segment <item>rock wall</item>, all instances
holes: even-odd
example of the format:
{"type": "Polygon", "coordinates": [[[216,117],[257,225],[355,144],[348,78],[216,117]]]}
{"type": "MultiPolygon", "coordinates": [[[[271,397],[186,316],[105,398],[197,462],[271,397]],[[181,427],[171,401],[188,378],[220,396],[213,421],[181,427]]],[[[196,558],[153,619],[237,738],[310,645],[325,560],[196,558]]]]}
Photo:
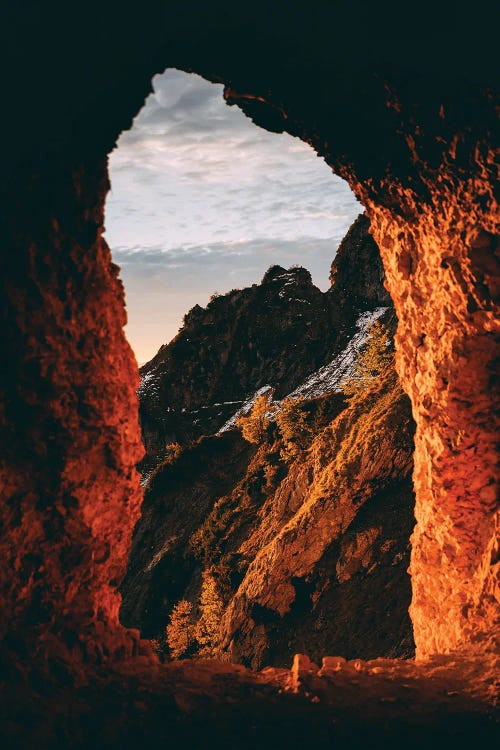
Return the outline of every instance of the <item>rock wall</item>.
{"type": "MultiPolygon", "coordinates": [[[[483,648],[497,650],[500,645],[499,597],[498,478],[497,450],[498,422],[498,316],[494,309],[500,260],[498,233],[490,207],[486,175],[492,162],[478,157],[478,167],[484,175],[455,193],[440,195],[433,189],[433,207],[420,206],[419,224],[396,225],[390,212],[377,209],[372,211],[374,236],[380,241],[390,289],[400,322],[397,339],[399,373],[412,402],[417,428],[415,453],[416,527],[412,541],[411,570],[413,590],[411,613],[419,655],[473,647],[480,642],[483,648]]],[[[415,202],[415,195],[401,194],[401,207],[415,202]]]]}
{"type": "Polygon", "coordinates": [[[3,597],[0,618],[5,648],[32,649],[65,662],[94,661],[117,652],[131,653],[137,638],[124,630],[118,622],[119,597],[116,588],[124,573],[132,533],[142,502],[135,465],[143,453],[137,422],[137,368],[122,329],[125,322],[123,287],[102,236],[103,200],[108,187],[105,161],[92,169],[60,170],[49,184],[39,175],[33,175],[17,207],[24,220],[21,224],[11,214],[7,228],[7,252],[2,255],[0,303],[5,364],[0,373],[1,411],[2,522],[0,588],[3,597]]]}

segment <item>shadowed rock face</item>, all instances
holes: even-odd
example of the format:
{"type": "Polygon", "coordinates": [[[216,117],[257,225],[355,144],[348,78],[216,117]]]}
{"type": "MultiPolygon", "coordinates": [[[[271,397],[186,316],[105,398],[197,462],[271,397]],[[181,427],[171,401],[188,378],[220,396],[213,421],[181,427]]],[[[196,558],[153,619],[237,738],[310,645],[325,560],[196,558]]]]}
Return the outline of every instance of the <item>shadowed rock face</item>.
{"type": "Polygon", "coordinates": [[[382,306],[392,306],[392,300],[384,285],[385,274],[380,257],[380,251],[370,233],[370,222],[366,215],[362,214],[353,224],[344,238],[332,263],[330,274],[331,292],[335,302],[342,310],[342,315],[348,315],[348,310],[354,298],[359,310],[382,306]]]}
{"type": "MultiPolygon", "coordinates": [[[[191,602],[193,619],[197,618],[202,574],[209,570],[224,598],[224,614],[218,635],[212,639],[220,656],[256,669],[268,665],[287,667],[298,650],[320,660],[325,648],[352,657],[410,657],[414,652],[409,616],[409,537],[414,524],[412,484],[413,426],[408,398],[402,392],[393,368],[367,393],[362,393],[349,408],[338,384],[314,374],[316,385],[313,395],[301,384],[310,433],[297,457],[283,457],[284,441],[275,422],[258,447],[244,442],[236,425],[187,448],[179,456],[160,463],[146,481],[142,514],[135,531],[127,573],[122,588],[121,622],[140,629],[142,636],[158,639],[166,653],[165,630],[174,606],[182,599],[191,602]]],[[[239,407],[245,397],[270,383],[276,403],[310,376],[313,363],[322,372],[343,357],[349,374],[349,348],[359,317],[383,312],[382,318],[394,329],[396,322],[390,299],[383,285],[383,271],[377,246],[368,233],[369,221],[360,215],[342,243],[332,266],[332,286],[324,295],[314,287],[306,269],[270,267],[260,284],[217,298],[204,310],[194,308],[177,338],[144,367],[140,393],[142,432],[149,427],[148,414],[166,414],[174,430],[180,413],[191,434],[220,427],[239,407]],[[180,384],[188,398],[198,399],[197,409],[181,409],[174,390],[180,384]],[[221,327],[232,328],[225,341],[220,335],[221,327]]]]}
{"type": "MultiPolygon", "coordinates": [[[[259,389],[271,385],[276,399],[283,398],[344,349],[355,333],[360,313],[380,307],[394,308],[383,284],[384,275],[378,248],[368,232],[369,222],[362,214],[356,221],[340,247],[332,266],[331,287],[325,294],[312,284],[310,273],[302,267],[286,269],[273,265],[265,274],[261,283],[213,298],[206,309],[197,305],[186,314],[183,326],[173,341],[161,347],[153,359],[141,368],[142,381],[139,390],[141,428],[147,455],[141,465],[142,471],[148,471],[165,457],[165,444],[177,441],[183,444],[200,436],[214,433],[259,389]]],[[[386,320],[393,328],[396,324],[394,316],[387,313],[386,320]]]]}
{"type": "MultiPolygon", "coordinates": [[[[309,141],[348,182],[366,207],[400,323],[397,360],[403,387],[410,397],[416,425],[415,482],[417,524],[412,543],[412,615],[418,655],[455,650],[483,654],[498,646],[498,547],[496,528],[494,432],[498,305],[497,205],[495,201],[492,150],[498,125],[493,111],[497,81],[495,26],[486,5],[476,4],[474,14],[459,13],[452,3],[422,3],[409,24],[398,3],[319,2],[315,5],[257,2],[245,8],[222,0],[210,4],[194,1],[182,7],[151,0],[130,12],[125,4],[9,4],[1,53],[6,54],[4,179],[2,195],[1,295],[2,351],[6,364],[0,375],[2,464],[1,621],[5,659],[15,676],[43,667],[32,687],[39,696],[40,674],[57,683],[91,676],[90,662],[123,662],[132,650],[133,636],[117,624],[117,586],[123,574],[139,504],[139,479],[134,467],[141,453],[133,356],[122,334],[123,308],[120,288],[102,235],[103,207],[107,186],[105,160],[121,131],[129,126],[149,90],[151,75],[171,65],[226,83],[226,96],[268,129],[284,129],[309,141]]],[[[47,713],[56,723],[54,704],[47,713]]]]}
{"type": "Polygon", "coordinates": [[[205,310],[196,305],[185,317],[185,324],[175,339],[161,349],[154,358],[141,369],[143,379],[140,390],[140,417],[146,449],[152,460],[161,456],[165,443],[175,441],[181,442],[215,432],[260,388],[269,384],[277,389],[276,396],[281,397],[290,392],[310,374],[322,366],[333,352],[344,346],[355,320],[355,310],[345,317],[347,324],[340,327],[339,307],[332,304],[332,294],[322,292],[312,284],[310,273],[303,268],[286,269],[275,266],[265,275],[262,283],[213,299],[205,310]]]}

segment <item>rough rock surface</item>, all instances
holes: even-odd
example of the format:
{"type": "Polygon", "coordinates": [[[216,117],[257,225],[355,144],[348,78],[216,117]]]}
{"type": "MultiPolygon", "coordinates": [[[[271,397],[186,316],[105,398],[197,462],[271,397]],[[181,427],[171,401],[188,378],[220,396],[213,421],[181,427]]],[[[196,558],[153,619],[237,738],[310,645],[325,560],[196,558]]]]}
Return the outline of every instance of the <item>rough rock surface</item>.
{"type": "Polygon", "coordinates": [[[104,163],[91,173],[75,172],[70,179],[52,183],[49,192],[34,178],[30,193],[23,197],[22,207],[31,215],[21,228],[10,218],[11,239],[15,244],[14,256],[2,256],[1,291],[2,332],[6,342],[7,364],[0,373],[1,416],[2,518],[0,588],[3,597],[0,618],[4,649],[26,649],[23,640],[43,653],[56,653],[61,661],[95,657],[97,653],[132,653],[138,637],[123,630],[118,621],[120,598],[115,586],[124,574],[132,533],[142,502],[135,465],[144,453],[137,430],[130,427],[130,420],[137,416],[137,371],[122,329],[125,322],[123,287],[102,236],[103,198],[108,187],[104,163]],[[28,201],[36,200],[37,211],[31,214],[28,201]],[[64,191],[64,204],[59,203],[59,191],[64,191]],[[117,517],[127,518],[127,523],[117,524],[117,517]],[[52,220],[43,212],[52,210],[52,220]]]}
{"type": "MultiPolygon", "coordinates": [[[[411,398],[416,422],[414,487],[416,494],[416,527],[412,540],[411,576],[414,586],[411,613],[419,655],[452,651],[465,644],[478,644],[485,649],[500,650],[500,587],[498,475],[498,374],[499,318],[495,303],[496,278],[500,265],[500,245],[497,238],[499,212],[490,216],[483,206],[489,205],[490,190],[487,177],[491,166],[491,155],[477,144],[473,155],[482,177],[472,181],[452,195],[447,189],[440,194],[441,181],[455,160],[454,146],[435,185],[429,185],[433,207],[421,205],[419,225],[396,234],[390,210],[379,210],[372,226],[387,268],[387,279],[401,324],[397,336],[397,363],[403,386],[411,398]],[[447,212],[442,224],[436,225],[435,210],[447,212]],[[442,570],[442,575],[435,576],[436,567],[442,570]]],[[[407,211],[416,201],[413,191],[401,191],[401,211],[407,211]]]]}
{"type": "MultiPolygon", "coordinates": [[[[498,659],[466,659],[455,656],[435,657],[424,666],[408,661],[382,659],[367,661],[327,656],[318,667],[304,654],[295,655],[291,669],[268,669],[258,672],[216,661],[183,661],[162,665],[142,658],[94,669],[91,683],[75,685],[66,678],[63,690],[48,692],[46,679],[41,690],[21,691],[11,679],[10,694],[15,700],[15,712],[7,711],[5,701],[0,706],[0,716],[8,747],[23,750],[37,746],[52,750],[68,747],[131,750],[141,747],[150,750],[217,747],[244,750],[311,747],[386,750],[455,747],[497,747],[500,733],[494,706],[500,682],[485,679],[485,675],[498,674],[498,659]]],[[[40,674],[31,675],[34,686],[40,674]]]]}
{"type": "Polygon", "coordinates": [[[318,659],[328,649],[350,656],[409,656],[413,654],[413,640],[407,612],[410,594],[406,573],[409,559],[409,537],[414,523],[411,479],[413,442],[413,424],[407,399],[400,389],[394,373],[389,371],[371,390],[354,401],[320,432],[305,455],[301,455],[290,467],[286,476],[257,512],[257,521],[246,539],[236,549],[249,563],[242,581],[228,605],[221,627],[224,646],[230,658],[257,667],[269,663],[286,664],[295,650],[308,644],[308,652],[318,659]]]}
{"type": "Polygon", "coordinates": [[[409,538],[414,525],[412,484],[413,424],[408,400],[391,368],[368,391],[361,394],[348,407],[338,392],[306,403],[310,409],[328,409],[309,447],[290,462],[279,457],[283,446],[274,428],[270,442],[257,446],[244,443],[237,429],[208,438],[181,453],[177,460],[158,466],[146,485],[142,516],[136,528],[127,575],[121,589],[123,597],[122,622],[139,629],[144,637],[162,638],[173,606],[185,598],[197,609],[203,569],[213,571],[224,592],[225,613],[219,633],[224,657],[257,669],[267,665],[286,666],[296,650],[306,648],[318,660],[329,648],[350,657],[412,656],[413,642],[408,612],[411,586],[406,572],[409,562],[409,538]]]}
{"type": "MultiPolygon", "coordinates": [[[[145,473],[165,457],[165,445],[172,442],[184,443],[203,435],[215,433],[257,389],[270,385],[277,400],[288,394],[341,351],[353,337],[360,313],[380,307],[392,308],[391,300],[383,285],[384,276],[378,249],[368,232],[369,221],[361,214],[340,246],[332,266],[331,287],[325,294],[312,284],[310,273],[302,267],[286,269],[276,265],[269,268],[260,284],[213,298],[206,309],[197,305],[186,314],[183,326],[173,341],[161,347],[153,359],[141,368],[141,384],[139,390],[141,428],[147,455],[141,466],[145,473]]],[[[385,316],[395,326],[395,317],[385,316]]]]}

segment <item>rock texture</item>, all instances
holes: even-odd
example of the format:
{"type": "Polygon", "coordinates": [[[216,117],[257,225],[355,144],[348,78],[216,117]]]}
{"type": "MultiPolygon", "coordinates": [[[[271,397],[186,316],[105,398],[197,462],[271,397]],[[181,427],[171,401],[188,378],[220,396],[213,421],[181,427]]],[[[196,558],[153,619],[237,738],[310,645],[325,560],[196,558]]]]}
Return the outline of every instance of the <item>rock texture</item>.
{"type": "Polygon", "coordinates": [[[221,628],[224,644],[231,659],[259,667],[267,663],[288,664],[292,653],[308,644],[308,653],[319,659],[326,649],[347,655],[371,659],[376,655],[408,657],[413,654],[413,639],[407,613],[410,595],[406,573],[409,557],[409,536],[413,527],[413,494],[411,485],[413,424],[407,399],[401,391],[394,373],[389,371],[370,391],[355,400],[314,439],[308,451],[290,466],[286,476],[261,506],[250,534],[235,549],[249,561],[243,580],[229,603],[221,628]]]}
{"type": "MultiPolygon", "coordinates": [[[[206,309],[197,305],[186,314],[183,327],[173,341],[161,347],[155,357],[141,368],[140,419],[147,455],[141,466],[146,473],[165,457],[165,445],[172,442],[185,443],[202,435],[215,433],[256,391],[266,386],[273,386],[276,399],[287,395],[341,351],[353,337],[360,313],[380,307],[393,307],[383,284],[384,275],[377,246],[369,234],[369,220],[361,214],[341,244],[331,268],[331,288],[325,294],[312,284],[310,273],[301,267],[287,269],[277,266],[269,267],[260,284],[213,298],[206,309]]],[[[393,328],[396,323],[395,316],[386,315],[386,320],[393,328]]]]}
{"type": "Polygon", "coordinates": [[[2,519],[0,587],[4,595],[0,618],[4,649],[34,648],[44,654],[55,653],[61,662],[80,658],[93,659],[104,653],[133,653],[137,637],[123,630],[118,621],[120,598],[115,586],[123,575],[132,533],[142,500],[135,465],[144,453],[137,431],[130,428],[130,418],[137,414],[136,388],[139,380],[122,328],[125,322],[122,285],[102,235],[102,199],[108,187],[104,163],[90,174],[79,172],[46,190],[35,179],[22,204],[28,213],[29,200],[36,200],[37,210],[21,228],[11,219],[9,227],[16,254],[2,258],[1,311],[8,363],[0,374],[2,430],[2,519]],[[65,203],[58,204],[58,190],[65,190],[65,203]],[[117,525],[116,514],[127,520],[117,525]],[[52,209],[52,220],[43,212],[52,209]]]}
{"type": "MultiPolygon", "coordinates": [[[[185,6],[151,0],[130,12],[126,3],[55,3],[4,4],[2,21],[5,80],[4,150],[0,231],[2,350],[0,437],[2,448],[2,673],[10,676],[2,706],[9,712],[7,745],[16,746],[21,732],[25,746],[55,745],[61,737],[77,747],[80,723],[74,712],[93,706],[102,717],[103,699],[114,722],[105,724],[107,747],[123,747],[116,727],[131,727],[128,709],[138,683],[151,685],[151,660],[129,659],[133,636],[116,623],[117,592],[139,503],[139,479],[132,469],[141,452],[133,358],[120,329],[124,317],[120,289],[102,235],[106,156],[139,109],[150,88],[151,75],[173,65],[226,84],[226,96],[269,130],[286,130],[311,143],[350,184],[365,205],[399,317],[398,360],[402,383],[410,397],[416,422],[415,482],[417,517],[412,564],[413,620],[419,656],[456,649],[459,692],[476,691],[474,717],[483,716],[488,697],[481,687],[495,678],[491,650],[498,647],[498,606],[497,507],[492,496],[499,475],[493,457],[493,416],[498,405],[493,376],[497,354],[498,271],[494,245],[498,214],[492,153],[499,132],[495,106],[498,97],[497,32],[488,3],[477,2],[472,13],[459,13],[455,2],[421,3],[410,24],[399,3],[286,2],[241,4],[192,0],[185,6]],[[89,686],[69,708],[59,689],[77,678],[89,686]],[[114,690],[110,656],[121,662],[120,691],[114,690]],[[480,672],[465,669],[471,651],[480,672]],[[48,709],[40,714],[40,695],[48,709]],[[94,670],[104,661],[98,680],[94,670]]],[[[157,725],[144,705],[135,707],[136,726],[157,725]]],[[[155,710],[164,716],[162,678],[154,682],[155,710]]],[[[165,680],[197,679],[180,669],[163,673],[165,680]]],[[[302,717],[313,726],[318,712],[309,704],[302,717]]],[[[433,707],[450,703],[440,692],[431,701],[433,707]]]]}
{"type": "Polygon", "coordinates": [[[260,285],[216,298],[206,311],[192,311],[177,338],[145,366],[139,395],[149,412],[165,413],[175,426],[168,396],[181,381],[178,393],[200,394],[205,406],[195,410],[179,409],[188,428],[190,418],[199,429],[213,425],[213,415],[219,411],[216,429],[241,402],[226,397],[251,393],[264,383],[270,383],[276,404],[305,376],[305,383],[293,391],[302,395],[308,426],[307,442],[295,457],[283,457],[284,439],[275,423],[259,446],[246,444],[232,419],[222,433],[204,439],[158,465],[147,481],[142,515],[135,532],[127,575],[122,586],[122,621],[164,644],[166,626],[175,605],[182,599],[193,604],[193,619],[197,618],[202,574],[210,571],[224,595],[224,617],[218,634],[212,638],[219,654],[257,669],[270,664],[285,667],[300,648],[320,659],[325,650],[362,657],[414,655],[409,617],[409,537],[414,524],[412,484],[413,424],[407,397],[402,393],[393,369],[349,406],[330,371],[338,361],[346,374],[353,371],[351,344],[356,316],[386,301],[382,318],[394,326],[395,318],[384,285],[379,252],[368,231],[368,220],[360,215],[343,242],[332,265],[332,287],[324,295],[312,285],[307,270],[271,267],[260,285]],[[234,327],[222,350],[231,352],[227,370],[220,367],[220,322],[234,327]],[[211,383],[217,384],[214,398],[226,400],[225,412],[208,404],[211,383]],[[316,363],[323,365],[328,347],[331,361],[311,375],[311,352],[322,352],[316,363]],[[184,366],[177,346],[183,342],[194,343],[184,366]],[[195,382],[189,379],[191,372],[199,373],[195,382]],[[209,410],[212,417],[199,418],[209,410]]]}
{"type": "Polygon", "coordinates": [[[29,748],[42,737],[44,750],[56,750],[66,747],[133,750],[139,746],[152,750],[213,747],[272,750],[283,745],[298,750],[311,743],[314,747],[367,748],[397,750],[402,747],[417,750],[423,746],[436,750],[451,745],[496,747],[499,734],[493,709],[484,701],[499,685],[485,683],[484,675],[495,670],[495,662],[436,657],[424,667],[409,661],[380,659],[367,661],[328,657],[318,667],[306,655],[296,654],[291,669],[268,669],[258,672],[212,660],[174,662],[160,667],[137,659],[113,666],[106,665],[97,671],[94,685],[67,685],[57,693],[15,692],[16,712],[5,712],[5,701],[0,706],[0,716],[10,748],[29,748]]]}
{"type": "MultiPolygon", "coordinates": [[[[451,153],[434,187],[429,188],[434,205],[447,212],[446,220],[436,227],[435,208],[421,206],[420,225],[395,235],[389,211],[379,211],[372,230],[379,240],[397,313],[402,322],[397,334],[398,368],[404,386],[412,399],[417,425],[414,482],[417,499],[416,513],[417,525],[412,541],[411,573],[413,582],[412,618],[419,655],[452,651],[468,643],[496,651],[500,647],[498,502],[497,469],[498,401],[498,317],[495,307],[494,279],[500,268],[500,246],[494,235],[499,227],[483,206],[488,203],[488,176],[492,157],[477,145],[474,157],[483,177],[454,194],[438,195],[438,188],[455,159],[451,153]],[[436,566],[442,570],[440,577],[435,575],[436,566]]],[[[416,199],[409,191],[401,194],[403,210],[416,199]]]]}

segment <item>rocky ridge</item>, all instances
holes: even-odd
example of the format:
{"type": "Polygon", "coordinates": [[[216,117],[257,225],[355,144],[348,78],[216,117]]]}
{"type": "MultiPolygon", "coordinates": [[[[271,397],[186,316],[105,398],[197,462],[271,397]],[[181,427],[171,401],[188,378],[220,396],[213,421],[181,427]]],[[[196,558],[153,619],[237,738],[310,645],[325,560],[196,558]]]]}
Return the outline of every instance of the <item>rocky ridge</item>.
{"type": "Polygon", "coordinates": [[[372,323],[379,318],[394,330],[395,317],[384,287],[378,250],[368,232],[368,220],[362,215],[351,228],[332,265],[332,287],[324,294],[314,287],[306,269],[271,267],[260,285],[215,299],[206,310],[192,309],[179,336],[143,368],[140,395],[144,429],[159,436],[180,412],[194,433],[205,428],[209,433],[186,446],[178,456],[159,461],[158,452],[149,454],[158,464],[145,472],[145,497],[142,517],[136,528],[127,574],[122,587],[122,622],[140,629],[144,637],[159,639],[165,654],[165,627],[172,609],[181,599],[191,602],[195,617],[204,576],[209,571],[224,603],[217,639],[218,656],[257,668],[267,664],[285,666],[296,651],[307,651],[315,658],[332,651],[363,658],[411,656],[413,644],[409,617],[410,585],[407,573],[414,500],[411,481],[413,442],[413,424],[408,401],[391,366],[367,390],[348,404],[341,391],[340,380],[351,372],[372,323]],[[273,419],[263,442],[257,445],[245,442],[236,426],[236,416],[250,411],[258,394],[271,395],[275,409],[289,393],[302,401],[308,438],[296,455],[283,457],[284,441],[273,419]],[[200,347],[200,360],[188,360],[183,374],[175,358],[194,340],[200,347]],[[163,399],[175,388],[182,397],[159,425],[163,399]],[[201,386],[189,385],[185,372],[197,373],[201,386]],[[258,309],[258,321],[245,329],[242,323],[258,309]],[[219,400],[200,406],[201,393],[219,400]],[[259,330],[273,333],[264,344],[258,338],[259,330]],[[221,391],[232,370],[231,390],[221,391]],[[220,335],[231,326],[235,340],[220,335]],[[316,351],[313,372],[308,356],[316,351]],[[183,392],[173,374],[180,374],[183,392]],[[300,343],[293,347],[297,327],[300,343]],[[330,327],[327,343],[320,339],[330,327]],[[234,362],[227,373],[223,363],[234,362]],[[188,402],[197,409],[178,406],[188,402]],[[236,353],[243,359],[235,366],[236,353]]]}
{"type": "MultiPolygon", "coordinates": [[[[339,248],[331,269],[332,286],[324,294],[312,282],[310,274],[305,268],[272,266],[265,274],[261,284],[214,297],[205,309],[197,305],[186,314],[183,326],[172,342],[161,347],[156,356],[141,368],[140,401],[140,417],[143,439],[147,454],[140,467],[146,473],[165,458],[165,445],[172,442],[186,443],[201,436],[215,433],[264,386],[273,387],[275,398],[280,399],[304,384],[307,379],[342,353],[363,326],[363,315],[382,307],[393,308],[383,284],[383,273],[378,249],[368,231],[369,223],[365,215],[360,215],[339,248]]],[[[396,319],[388,312],[385,318],[394,329],[396,319]]]]}

